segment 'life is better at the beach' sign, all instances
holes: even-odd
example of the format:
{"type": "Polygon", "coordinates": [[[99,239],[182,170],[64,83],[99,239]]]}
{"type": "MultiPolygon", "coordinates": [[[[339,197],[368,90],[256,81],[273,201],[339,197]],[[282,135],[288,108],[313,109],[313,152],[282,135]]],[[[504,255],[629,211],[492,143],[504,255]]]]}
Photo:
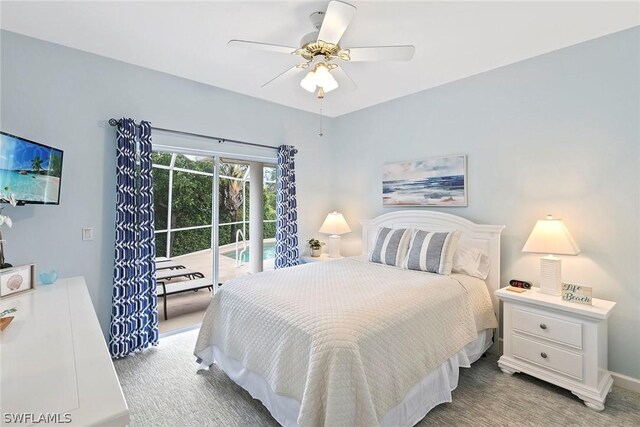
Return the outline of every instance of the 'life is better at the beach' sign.
{"type": "Polygon", "coordinates": [[[578,285],[567,283],[562,283],[562,298],[564,301],[573,302],[589,305],[592,305],[592,287],[578,285]]]}

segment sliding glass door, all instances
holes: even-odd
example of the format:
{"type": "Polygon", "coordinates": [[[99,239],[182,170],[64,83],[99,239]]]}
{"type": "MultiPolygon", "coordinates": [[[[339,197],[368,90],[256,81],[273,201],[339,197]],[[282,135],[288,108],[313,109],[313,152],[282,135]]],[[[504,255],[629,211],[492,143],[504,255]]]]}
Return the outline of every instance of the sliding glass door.
{"type": "MultiPolygon", "coordinates": [[[[158,277],[175,276],[164,280],[168,293],[177,282],[182,287],[189,287],[189,280],[205,278],[215,285],[241,275],[273,268],[275,253],[275,166],[218,157],[175,152],[156,152],[152,155],[154,180],[155,218],[158,277]],[[262,234],[261,245],[251,244],[251,229],[258,234],[262,234]],[[251,198],[251,189],[262,193],[261,203],[251,198]],[[252,208],[262,210],[260,215],[251,215],[252,208]],[[252,226],[252,217],[257,223],[258,229],[252,226]],[[256,178],[256,170],[263,173],[256,178]],[[250,251],[260,246],[260,250],[250,251]]],[[[172,296],[167,301],[169,319],[183,316],[198,316],[193,314],[204,311],[210,297],[206,291],[201,291],[198,298],[191,293],[172,296]]],[[[159,302],[159,308],[163,309],[164,299],[159,302]]]]}
{"type": "Polygon", "coordinates": [[[239,275],[248,272],[246,265],[249,253],[248,240],[249,236],[248,223],[248,206],[249,188],[248,175],[249,169],[248,165],[224,159],[220,163],[220,169],[218,193],[219,209],[218,239],[219,253],[219,279],[221,283],[239,275]]]}
{"type": "Polygon", "coordinates": [[[153,152],[153,158],[156,238],[157,256],[170,258],[211,250],[212,209],[212,197],[213,193],[212,180],[214,173],[212,157],[191,156],[175,153],[163,153],[153,152]]]}
{"type": "MultiPolygon", "coordinates": [[[[222,283],[228,279],[252,272],[250,262],[253,255],[250,248],[251,233],[250,218],[252,206],[249,202],[251,191],[251,164],[235,160],[223,159],[220,164],[219,189],[219,250],[220,282],[222,283]]],[[[273,269],[275,254],[275,172],[275,165],[262,165],[263,170],[262,205],[262,233],[263,247],[262,252],[256,255],[262,262],[261,270],[273,269]]]]}
{"type": "Polygon", "coordinates": [[[275,252],[276,222],[276,169],[275,165],[264,165],[263,176],[263,237],[264,241],[263,256],[263,266],[264,270],[274,270],[275,252]]]}

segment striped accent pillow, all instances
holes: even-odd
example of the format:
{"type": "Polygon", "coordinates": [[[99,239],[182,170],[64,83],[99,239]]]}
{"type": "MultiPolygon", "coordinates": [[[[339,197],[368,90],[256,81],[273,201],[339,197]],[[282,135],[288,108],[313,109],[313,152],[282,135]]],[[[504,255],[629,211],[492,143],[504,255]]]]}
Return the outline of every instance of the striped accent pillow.
{"type": "Polygon", "coordinates": [[[423,230],[416,230],[411,242],[403,267],[412,270],[424,271],[444,275],[450,275],[452,270],[453,262],[453,256],[456,251],[461,232],[457,230],[450,232],[431,232],[423,230]]]}
{"type": "Polygon", "coordinates": [[[404,228],[398,229],[394,229],[383,227],[378,232],[374,246],[369,256],[369,261],[382,264],[401,267],[404,260],[407,254],[409,243],[413,230],[404,228]]]}

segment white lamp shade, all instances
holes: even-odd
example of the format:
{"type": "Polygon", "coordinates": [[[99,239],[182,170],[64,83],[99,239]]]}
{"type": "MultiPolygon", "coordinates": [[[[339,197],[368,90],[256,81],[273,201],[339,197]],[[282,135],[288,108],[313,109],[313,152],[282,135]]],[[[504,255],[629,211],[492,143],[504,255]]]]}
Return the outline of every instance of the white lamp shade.
{"type": "Polygon", "coordinates": [[[312,70],[311,72],[307,73],[307,74],[304,79],[300,82],[300,86],[306,90],[310,92],[314,92],[316,88],[316,78],[312,70]]]}
{"type": "Polygon", "coordinates": [[[323,64],[319,64],[314,71],[315,76],[316,80],[316,84],[321,87],[322,87],[329,82],[329,81],[332,77],[329,72],[328,68],[324,65],[323,64]]]}
{"type": "Polygon", "coordinates": [[[550,214],[545,220],[538,220],[522,250],[524,252],[553,254],[560,255],[576,255],[580,253],[580,249],[572,237],[561,219],[553,219],[550,214]]]}
{"type": "Polygon", "coordinates": [[[328,214],[319,231],[320,233],[334,235],[339,235],[351,232],[351,230],[344,218],[342,214],[337,212],[333,212],[328,214]]]}
{"type": "Polygon", "coordinates": [[[301,87],[310,92],[314,92],[318,86],[324,91],[322,92],[327,93],[337,88],[338,87],[338,83],[327,67],[324,63],[320,63],[311,71],[307,73],[305,77],[300,83],[301,87]]]}
{"type": "Polygon", "coordinates": [[[322,86],[325,93],[327,93],[337,88],[338,87],[338,83],[333,76],[334,75],[329,74],[329,78],[326,79],[323,86],[322,86]]]}

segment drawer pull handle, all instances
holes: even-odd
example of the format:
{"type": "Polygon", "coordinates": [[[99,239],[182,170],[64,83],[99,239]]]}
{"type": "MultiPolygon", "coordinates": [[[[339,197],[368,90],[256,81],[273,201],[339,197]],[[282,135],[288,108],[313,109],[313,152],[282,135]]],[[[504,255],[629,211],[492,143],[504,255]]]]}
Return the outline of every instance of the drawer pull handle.
{"type": "Polygon", "coordinates": [[[545,352],[541,352],[540,355],[542,358],[546,359],[548,357],[546,353],[545,352]]]}
{"type": "Polygon", "coordinates": [[[541,329],[545,330],[547,329],[547,325],[543,323],[539,325],[541,329]]]}

